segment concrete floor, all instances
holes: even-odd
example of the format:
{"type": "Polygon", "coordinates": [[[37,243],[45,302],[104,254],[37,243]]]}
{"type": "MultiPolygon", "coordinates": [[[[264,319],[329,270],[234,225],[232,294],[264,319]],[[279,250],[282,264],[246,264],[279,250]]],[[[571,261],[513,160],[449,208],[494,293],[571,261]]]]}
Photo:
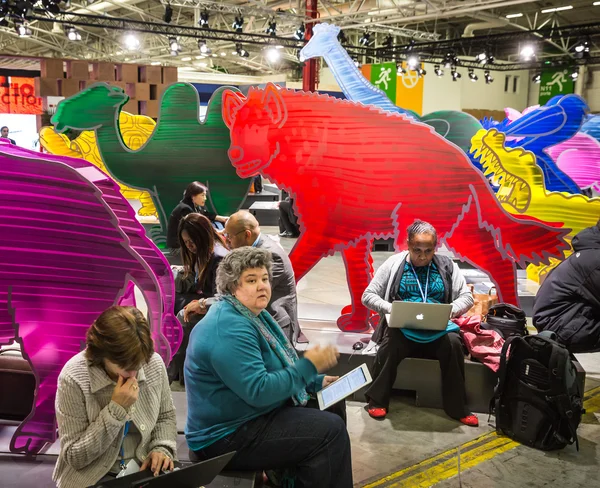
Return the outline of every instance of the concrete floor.
{"type": "MultiPolygon", "coordinates": [[[[443,411],[415,407],[413,398],[398,396],[393,399],[388,417],[381,422],[370,419],[362,403],[348,402],[348,428],[352,443],[354,480],[357,487],[393,486],[418,487],[471,487],[475,488],[542,487],[550,486],[579,487],[599,486],[600,434],[600,389],[596,389],[594,398],[585,402],[588,411],[579,429],[580,451],[570,446],[559,452],[546,453],[512,443],[496,436],[492,418],[489,425],[487,415],[479,415],[480,428],[466,427],[446,417],[443,411]],[[457,450],[459,446],[461,451],[460,469],[457,450]]],[[[344,267],[340,254],[321,260],[298,284],[299,313],[305,328],[312,325],[306,319],[335,320],[342,307],[350,303],[344,267]]],[[[585,390],[589,391],[600,386],[600,353],[577,355],[587,373],[585,390]]],[[[375,269],[392,253],[376,252],[373,256],[375,269]]],[[[281,244],[288,252],[293,247],[294,239],[281,238],[281,244]]],[[[276,228],[263,227],[263,233],[276,234],[276,228]]],[[[536,285],[527,284],[534,294],[536,285]]]]}

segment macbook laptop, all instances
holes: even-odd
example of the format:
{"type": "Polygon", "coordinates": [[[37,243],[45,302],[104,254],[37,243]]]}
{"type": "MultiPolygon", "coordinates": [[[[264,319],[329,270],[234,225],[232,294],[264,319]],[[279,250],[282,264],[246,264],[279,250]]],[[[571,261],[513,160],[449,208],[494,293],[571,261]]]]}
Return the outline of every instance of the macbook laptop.
{"type": "Polygon", "coordinates": [[[94,488],[195,488],[210,484],[214,479],[224,468],[234,456],[236,452],[230,452],[217,457],[166,473],[159,476],[155,477],[150,470],[141,471],[137,473],[94,485],[94,488]]]}
{"type": "Polygon", "coordinates": [[[391,314],[386,315],[388,326],[392,328],[403,328],[412,329],[441,331],[446,330],[452,311],[452,304],[441,304],[417,302],[397,301],[392,302],[392,309],[391,314]]]}

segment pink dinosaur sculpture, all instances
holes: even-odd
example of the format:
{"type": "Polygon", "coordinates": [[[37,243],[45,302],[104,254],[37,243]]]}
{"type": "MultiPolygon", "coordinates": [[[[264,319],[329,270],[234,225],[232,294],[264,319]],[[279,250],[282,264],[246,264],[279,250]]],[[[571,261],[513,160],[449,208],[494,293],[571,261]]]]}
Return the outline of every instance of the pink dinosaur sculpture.
{"type": "Polygon", "coordinates": [[[594,138],[587,134],[579,132],[572,138],[567,141],[546,150],[550,157],[556,162],[560,169],[569,175],[581,189],[590,187],[597,192],[600,192],[600,142],[594,138]]]}
{"type": "Polygon", "coordinates": [[[83,348],[87,328],[103,310],[116,303],[125,293],[127,301],[131,301],[131,280],[140,288],[148,304],[149,320],[156,348],[167,364],[180,345],[182,333],[180,325],[173,315],[174,287],[172,274],[168,263],[158,248],[147,238],[132,209],[119,192],[119,186],[85,160],[42,154],[0,142],[0,206],[3,210],[0,246],[0,345],[18,342],[36,377],[35,403],[29,416],[17,429],[9,446],[12,452],[38,453],[46,443],[55,441],[56,433],[54,405],[58,376],[65,363],[83,348]]]}

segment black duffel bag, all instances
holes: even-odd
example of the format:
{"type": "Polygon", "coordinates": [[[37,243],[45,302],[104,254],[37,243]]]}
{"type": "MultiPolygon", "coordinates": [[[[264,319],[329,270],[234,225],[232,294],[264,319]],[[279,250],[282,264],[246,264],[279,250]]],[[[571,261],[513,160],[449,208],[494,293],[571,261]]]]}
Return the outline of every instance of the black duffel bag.
{"type": "Polygon", "coordinates": [[[483,329],[494,330],[498,332],[505,340],[512,336],[528,336],[526,316],[525,312],[519,308],[510,304],[504,303],[499,303],[490,307],[485,319],[481,326],[483,329]]]}

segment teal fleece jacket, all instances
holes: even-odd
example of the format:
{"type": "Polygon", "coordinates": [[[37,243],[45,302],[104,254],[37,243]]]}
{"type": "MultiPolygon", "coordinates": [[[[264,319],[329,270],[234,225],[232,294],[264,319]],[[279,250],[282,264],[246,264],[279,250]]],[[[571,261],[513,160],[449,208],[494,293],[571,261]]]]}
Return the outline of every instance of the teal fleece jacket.
{"type": "Polygon", "coordinates": [[[198,451],[232,433],[245,423],[284,405],[295,393],[304,388],[311,394],[321,389],[323,376],[318,374],[314,364],[305,358],[300,359],[292,366],[285,367],[253,323],[236,311],[232,305],[225,301],[218,301],[195,327],[191,333],[187,350],[184,371],[187,395],[188,411],[185,433],[189,448],[198,451]]]}

